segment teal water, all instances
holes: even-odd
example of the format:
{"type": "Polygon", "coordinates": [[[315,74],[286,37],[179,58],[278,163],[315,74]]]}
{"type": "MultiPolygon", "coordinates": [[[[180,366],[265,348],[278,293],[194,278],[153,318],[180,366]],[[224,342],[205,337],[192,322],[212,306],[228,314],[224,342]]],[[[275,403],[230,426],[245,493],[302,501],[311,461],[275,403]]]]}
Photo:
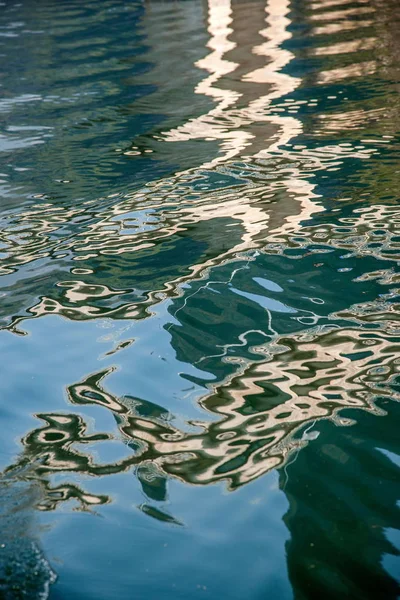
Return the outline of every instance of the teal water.
{"type": "Polygon", "coordinates": [[[293,600],[394,600],[400,596],[400,444],[398,432],[400,416],[400,206],[400,5],[397,0],[213,0],[140,1],[106,0],[6,0],[0,4],[0,260],[1,435],[0,440],[0,597],[5,599],[148,600],[293,600]]]}

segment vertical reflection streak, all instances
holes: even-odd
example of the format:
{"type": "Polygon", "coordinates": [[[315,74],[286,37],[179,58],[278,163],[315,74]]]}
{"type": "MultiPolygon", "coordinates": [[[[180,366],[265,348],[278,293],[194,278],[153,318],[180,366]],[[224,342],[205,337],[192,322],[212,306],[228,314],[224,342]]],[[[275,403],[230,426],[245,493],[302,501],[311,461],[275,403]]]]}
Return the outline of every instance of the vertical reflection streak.
{"type": "MultiPolygon", "coordinates": [[[[208,113],[190,121],[182,126],[164,133],[165,140],[171,142],[189,139],[203,139],[212,138],[221,140],[221,155],[204,164],[200,168],[209,168],[225,162],[243,153],[250,154],[253,146],[268,147],[273,150],[286,143],[295,135],[301,132],[301,125],[298,119],[290,117],[283,119],[268,114],[268,108],[272,101],[294,91],[300,83],[300,79],[280,72],[294,56],[291,52],[282,48],[282,44],[292,36],[288,31],[290,6],[289,0],[267,0],[265,21],[268,26],[260,30],[255,38],[261,36],[269,40],[252,48],[252,54],[266,59],[266,65],[243,75],[240,82],[229,78],[228,89],[214,86],[237,68],[238,64],[223,58],[226,54],[234,49],[241,50],[238,44],[229,40],[230,34],[234,33],[230,3],[222,0],[209,0],[209,31],[211,38],[208,45],[214,51],[204,59],[197,62],[196,66],[207,69],[211,74],[197,86],[195,91],[215,98],[220,101],[217,107],[208,113]],[[253,87],[257,97],[241,109],[236,106],[242,95],[241,89],[252,90],[253,87]],[[261,139],[256,126],[262,122],[273,126],[265,130],[267,136],[261,139]],[[257,90],[268,84],[268,93],[260,95],[257,90]],[[248,84],[244,89],[241,82],[248,84]]],[[[246,27],[246,22],[235,25],[246,27]]]]}
{"type": "Polygon", "coordinates": [[[215,86],[219,79],[231,72],[237,67],[237,63],[228,60],[224,57],[226,53],[235,48],[236,44],[229,40],[229,35],[233,32],[229,25],[232,23],[231,12],[232,12],[230,0],[208,0],[208,31],[211,36],[206,46],[212,49],[211,54],[195,63],[196,66],[209,72],[210,76],[200,82],[195,89],[197,93],[207,95],[219,101],[218,106],[208,114],[219,114],[230,106],[236,100],[237,96],[230,90],[224,90],[215,86]]]}

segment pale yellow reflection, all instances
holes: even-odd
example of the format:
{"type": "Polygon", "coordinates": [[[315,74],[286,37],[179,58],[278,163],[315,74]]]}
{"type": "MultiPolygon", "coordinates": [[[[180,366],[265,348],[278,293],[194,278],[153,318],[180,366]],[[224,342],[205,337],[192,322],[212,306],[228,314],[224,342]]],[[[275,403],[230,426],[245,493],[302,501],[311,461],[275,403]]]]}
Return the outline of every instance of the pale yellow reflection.
{"type": "Polygon", "coordinates": [[[362,6],[364,7],[351,8],[344,10],[339,11],[319,12],[313,15],[310,15],[309,18],[312,21],[333,21],[345,19],[349,17],[361,15],[368,14],[375,12],[375,8],[371,6],[362,6]]]}
{"type": "Polygon", "coordinates": [[[351,31],[360,29],[370,27],[374,24],[374,20],[360,20],[358,21],[346,21],[335,23],[330,23],[326,25],[314,27],[312,30],[311,35],[328,35],[337,33],[341,33],[345,31],[351,31]]]}
{"type": "Polygon", "coordinates": [[[377,122],[386,115],[387,109],[383,108],[378,109],[364,110],[356,110],[345,112],[339,112],[331,114],[321,114],[318,118],[321,124],[315,134],[324,134],[324,132],[333,131],[344,131],[350,129],[360,129],[370,123],[377,122]]]}
{"type": "MultiPolygon", "coordinates": [[[[302,131],[301,121],[296,116],[271,114],[269,110],[272,101],[288,95],[299,86],[300,80],[282,72],[294,55],[282,46],[290,37],[290,2],[286,0],[269,0],[265,7],[261,6],[264,21],[251,20],[252,26],[257,26],[257,44],[242,34],[243,25],[227,0],[210,0],[208,25],[210,34],[209,48],[213,51],[200,63],[210,74],[199,85],[197,91],[214,97],[220,102],[212,111],[167,134],[172,140],[185,132],[185,136],[207,136],[202,124],[205,119],[215,132],[221,124],[219,119],[226,119],[220,131],[223,151],[216,159],[200,167],[148,184],[140,191],[130,194],[97,213],[96,220],[71,239],[61,244],[55,241],[58,251],[72,252],[74,261],[83,261],[103,255],[127,255],[158,247],[165,240],[186,231],[195,238],[206,239],[211,251],[190,268],[190,273],[165,282],[164,289],[148,292],[148,306],[157,301],[161,292],[174,296],[181,295],[184,282],[207,277],[210,268],[239,258],[243,252],[263,247],[267,239],[283,239],[301,228],[301,221],[322,210],[310,176],[316,171],[337,167],[338,161],[349,156],[367,159],[368,155],[353,148],[344,149],[339,145],[299,151],[285,145],[302,131]],[[203,169],[211,169],[216,176],[221,168],[230,173],[229,158],[242,153],[244,140],[247,152],[252,151],[255,179],[260,174],[260,181],[219,190],[194,191],[191,186],[194,179],[198,181],[203,169]],[[240,237],[231,238],[229,228],[239,224],[241,229],[240,237]],[[235,71],[238,77],[228,79],[228,89],[221,87],[223,78],[235,71]],[[250,99],[244,107],[236,108],[238,100],[250,99]],[[226,54],[234,52],[235,62],[226,59],[226,54]],[[270,160],[278,155],[280,163],[274,166],[270,160]],[[259,128],[260,122],[265,123],[268,129],[259,128]],[[245,56],[244,66],[238,63],[245,56]],[[221,231],[220,221],[226,220],[221,231]],[[245,42],[245,52],[239,45],[245,42]]],[[[96,318],[102,311],[91,303],[98,298],[110,298],[119,294],[105,286],[91,289],[80,280],[73,282],[62,282],[65,301],[46,298],[30,310],[31,314],[59,313],[74,318],[96,318]]],[[[49,235],[59,224],[90,209],[90,203],[68,211],[47,204],[22,216],[21,221],[33,224],[38,233],[17,257],[20,264],[38,257],[45,249],[50,254],[49,235]]],[[[136,319],[141,312],[137,304],[127,304],[122,312],[111,308],[107,314],[136,319]]],[[[329,74],[333,77],[343,76],[343,70],[339,70],[329,74]]],[[[352,66],[354,76],[363,66],[352,66]]],[[[324,123],[329,126],[329,115],[324,115],[324,123]]]]}
{"type": "Polygon", "coordinates": [[[350,40],[345,42],[340,42],[327,46],[320,46],[312,49],[310,53],[317,56],[326,55],[333,55],[357,52],[361,51],[370,50],[376,47],[377,42],[377,38],[373,37],[363,38],[354,40],[350,40]]]}
{"type": "Polygon", "coordinates": [[[376,72],[377,66],[377,62],[373,60],[374,61],[366,61],[357,63],[341,68],[318,72],[317,83],[321,84],[332,83],[343,79],[357,77],[361,77],[373,74],[376,72]]]}
{"type": "Polygon", "coordinates": [[[197,93],[204,94],[214,98],[219,101],[218,107],[208,114],[218,114],[218,112],[225,109],[229,106],[237,99],[238,95],[228,89],[226,90],[216,87],[215,84],[221,77],[231,72],[238,66],[237,63],[225,59],[224,55],[237,46],[233,41],[229,40],[229,36],[232,32],[230,25],[232,23],[231,12],[231,4],[230,0],[209,0],[208,31],[210,35],[210,39],[206,46],[213,50],[209,55],[195,63],[197,67],[207,70],[211,75],[200,82],[196,88],[197,93]]]}
{"type": "Polygon", "coordinates": [[[135,455],[123,461],[119,468],[124,470],[135,465],[153,465],[162,473],[175,476],[187,483],[204,484],[225,480],[232,489],[245,484],[272,469],[284,465],[291,453],[306,445],[313,436],[298,437],[297,432],[306,426],[314,426],[313,434],[318,436],[318,420],[328,418],[341,425],[350,425],[351,421],[341,416],[342,408],[359,408],[379,415],[384,413],[373,404],[376,396],[400,399],[390,386],[399,373],[398,354],[399,348],[395,338],[385,332],[385,317],[382,312],[381,330],[373,334],[351,327],[318,331],[278,338],[266,347],[253,348],[261,360],[244,362],[235,374],[223,382],[211,386],[209,391],[201,400],[202,407],[221,418],[217,421],[196,422],[196,431],[191,433],[178,428],[171,417],[167,419],[137,414],[135,399],[113,397],[100,385],[106,371],[70,387],[68,391],[70,402],[81,404],[99,404],[118,415],[117,423],[124,440],[139,443],[139,448],[135,455]],[[262,397],[261,403],[253,402],[258,394],[262,397]],[[276,405],[276,397],[282,400],[276,405]]]}
{"type": "MultiPolygon", "coordinates": [[[[339,6],[348,5],[352,5],[355,3],[354,0],[322,0],[310,3],[309,7],[313,10],[328,8],[339,6]]],[[[356,4],[366,4],[370,2],[370,0],[356,0],[356,4]]]]}
{"type": "MultiPolygon", "coordinates": [[[[120,253],[137,249],[137,243],[151,243],[152,239],[161,239],[188,228],[191,224],[226,218],[242,223],[243,232],[241,241],[218,256],[219,261],[258,245],[256,238],[265,230],[270,217],[267,207],[275,192],[273,186],[258,186],[239,187],[235,190],[199,194],[188,202],[180,188],[195,175],[196,170],[180,173],[176,177],[152,183],[145,195],[141,192],[133,195],[123,202],[113,206],[104,220],[100,220],[83,236],[78,244],[78,249],[85,253],[85,257],[91,256],[91,252],[120,253]],[[150,199],[154,216],[158,214],[152,225],[135,229],[121,240],[120,228],[125,216],[135,207],[136,214],[142,204],[144,209],[150,199]],[[176,208],[176,200],[179,196],[181,200],[176,208]],[[161,214],[154,211],[162,208],[161,214]]],[[[268,115],[266,109],[273,99],[289,93],[299,85],[300,80],[279,72],[294,56],[281,48],[282,43],[292,36],[287,30],[289,23],[289,1],[269,0],[265,12],[266,28],[261,29],[260,36],[269,40],[251,49],[252,53],[263,58],[267,67],[248,72],[244,78],[245,90],[255,88],[257,94],[259,84],[269,83],[266,94],[252,100],[247,107],[240,109],[226,109],[227,95],[222,93],[220,104],[210,112],[166,134],[166,140],[174,141],[196,137],[209,137],[211,126],[214,136],[221,136],[225,150],[223,154],[198,169],[214,167],[240,153],[257,136],[252,130],[260,120],[272,125],[266,132],[276,131],[275,135],[259,141],[263,149],[258,155],[263,158],[266,154],[264,148],[275,150],[301,131],[300,121],[291,116],[268,115]],[[224,125],[220,131],[219,117],[224,118],[224,125]]],[[[231,71],[235,64],[222,57],[235,46],[227,38],[232,29],[231,5],[225,0],[211,0],[209,6],[209,29],[211,36],[209,46],[214,51],[198,64],[213,74],[198,86],[197,91],[218,97],[219,92],[215,85],[222,75],[231,71]]],[[[304,203],[304,196],[313,197],[313,187],[303,179],[291,174],[298,171],[289,165],[278,187],[286,188],[290,197],[298,194],[304,203]]],[[[201,271],[215,264],[213,259],[201,264],[201,271]]],[[[293,212],[293,202],[288,202],[285,216],[293,212]]],[[[237,97],[238,93],[233,89],[229,102],[237,97]]]]}
{"type": "MultiPolygon", "coordinates": [[[[266,147],[277,143],[281,144],[301,130],[299,121],[290,117],[286,117],[292,133],[283,140],[281,128],[282,121],[268,115],[268,107],[273,99],[289,93],[298,87],[300,80],[292,76],[279,72],[293,57],[292,53],[282,48],[282,43],[292,36],[287,29],[289,22],[289,0],[269,0],[265,9],[265,20],[267,27],[260,30],[254,38],[265,37],[268,41],[253,47],[249,56],[247,30],[250,26],[249,19],[237,20],[233,23],[231,6],[228,0],[210,0],[209,5],[208,31],[211,37],[208,46],[214,50],[204,59],[195,65],[207,70],[212,74],[197,86],[196,91],[219,100],[217,107],[177,128],[164,133],[164,139],[171,142],[192,139],[216,139],[221,141],[219,156],[201,166],[208,168],[227,161],[242,153],[253,154],[256,146],[266,147]],[[265,58],[265,66],[245,72],[240,78],[223,78],[247,63],[252,54],[254,58],[249,64],[256,62],[255,57],[265,58]],[[242,64],[227,60],[224,55],[234,49],[237,58],[242,64]],[[244,107],[238,108],[237,105],[247,94],[251,101],[244,107]],[[243,39],[243,47],[229,40],[235,34],[238,39],[243,39]],[[262,139],[257,130],[261,122],[265,125],[261,129],[262,139]],[[262,93],[262,84],[267,84],[267,94],[262,93]],[[220,83],[222,79],[229,84],[222,87],[220,83]]],[[[252,28],[257,22],[253,17],[251,23],[252,28]]]]}

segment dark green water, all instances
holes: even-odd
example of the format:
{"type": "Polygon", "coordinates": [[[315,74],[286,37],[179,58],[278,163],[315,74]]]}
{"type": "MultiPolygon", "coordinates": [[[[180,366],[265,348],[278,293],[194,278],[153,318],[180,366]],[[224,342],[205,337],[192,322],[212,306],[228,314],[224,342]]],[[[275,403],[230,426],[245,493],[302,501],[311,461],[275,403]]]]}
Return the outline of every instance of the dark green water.
{"type": "Polygon", "coordinates": [[[400,379],[400,3],[396,0],[189,0],[172,2],[107,0],[4,0],[0,6],[0,223],[1,466],[0,489],[0,597],[5,599],[96,600],[223,600],[394,600],[400,596],[400,403],[400,379]]]}

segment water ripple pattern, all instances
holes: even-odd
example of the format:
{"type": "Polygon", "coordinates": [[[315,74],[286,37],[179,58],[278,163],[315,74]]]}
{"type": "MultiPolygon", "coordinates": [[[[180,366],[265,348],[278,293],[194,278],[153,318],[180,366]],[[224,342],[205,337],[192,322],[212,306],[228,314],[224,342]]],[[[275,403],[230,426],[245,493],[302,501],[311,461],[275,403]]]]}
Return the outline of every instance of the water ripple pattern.
{"type": "Polygon", "coordinates": [[[104,0],[29,3],[1,2],[0,169],[0,337],[2,350],[1,407],[5,430],[1,451],[0,499],[4,496],[5,558],[0,558],[0,572],[15,564],[16,543],[7,506],[14,501],[23,537],[23,560],[27,566],[13,596],[14,576],[0,580],[5,597],[106,599],[127,597],[206,598],[351,598],[395,600],[399,593],[398,441],[400,346],[400,157],[399,47],[400,6],[396,0],[217,0],[176,2],[104,0]],[[107,539],[115,552],[115,568],[107,567],[107,539]],[[259,502],[271,505],[271,517],[260,516],[259,502]],[[34,494],[20,509],[21,488],[34,494]],[[256,553],[276,556],[267,568],[256,553]],[[162,549],[169,544],[179,549],[165,559],[162,549]],[[105,517],[90,542],[97,516],[105,517]],[[36,589],[31,579],[34,569],[40,574],[36,589]],[[132,574],[128,556],[136,557],[132,574]]]}

